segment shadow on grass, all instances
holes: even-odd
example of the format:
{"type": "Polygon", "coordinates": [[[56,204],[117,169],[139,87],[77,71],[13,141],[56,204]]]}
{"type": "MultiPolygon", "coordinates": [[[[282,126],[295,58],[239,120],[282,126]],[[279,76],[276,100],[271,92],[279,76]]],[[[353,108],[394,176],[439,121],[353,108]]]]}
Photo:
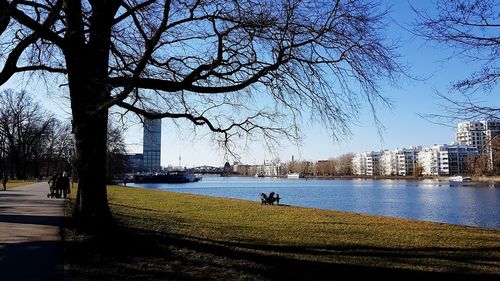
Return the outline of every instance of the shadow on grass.
{"type": "Polygon", "coordinates": [[[355,279],[392,280],[424,280],[428,279],[451,280],[497,280],[500,270],[494,270],[497,274],[475,274],[468,272],[467,265],[484,263],[488,267],[498,267],[498,259],[484,255],[483,251],[496,251],[500,249],[436,249],[432,248],[407,250],[370,247],[316,247],[294,246],[268,246],[234,242],[226,243],[197,238],[171,235],[121,227],[96,235],[81,234],[68,226],[65,235],[65,253],[70,266],[70,274],[73,280],[351,280],[355,279]],[[400,264],[425,264],[437,260],[454,264],[446,269],[454,272],[430,272],[418,270],[395,269],[369,264],[374,257],[386,264],[395,263],[400,264]],[[313,259],[301,260],[300,255],[332,256],[333,260],[328,262],[313,259]],[[350,260],[365,261],[362,265],[336,263],[335,259],[345,262],[350,260]]]}
{"type": "Polygon", "coordinates": [[[50,281],[64,280],[63,269],[63,250],[61,241],[30,241],[32,242],[11,243],[5,244],[0,242],[0,280],[27,280],[50,281]]]}

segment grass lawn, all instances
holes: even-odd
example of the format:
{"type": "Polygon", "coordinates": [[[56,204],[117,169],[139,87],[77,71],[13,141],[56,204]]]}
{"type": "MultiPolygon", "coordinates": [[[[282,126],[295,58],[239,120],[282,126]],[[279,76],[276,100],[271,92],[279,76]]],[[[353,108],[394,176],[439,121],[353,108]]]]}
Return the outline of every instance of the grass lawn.
{"type": "Polygon", "coordinates": [[[294,280],[347,280],[364,276],[389,280],[436,278],[443,280],[500,279],[500,231],[340,212],[285,206],[264,206],[257,202],[209,197],[143,189],[112,186],[108,188],[110,205],[119,228],[106,235],[95,236],[83,234],[69,227],[65,229],[66,250],[73,280],[184,280],[188,279],[213,280],[294,280]]]}

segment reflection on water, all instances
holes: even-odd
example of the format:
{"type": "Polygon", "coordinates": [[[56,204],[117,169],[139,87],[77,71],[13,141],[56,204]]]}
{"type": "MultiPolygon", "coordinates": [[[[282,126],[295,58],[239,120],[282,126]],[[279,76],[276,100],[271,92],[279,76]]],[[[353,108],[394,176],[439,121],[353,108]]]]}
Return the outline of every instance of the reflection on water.
{"type": "Polygon", "coordinates": [[[196,183],[180,184],[131,184],[129,185],[157,189],[161,189],[214,196],[258,201],[260,192],[268,193],[272,191],[279,193],[283,203],[291,205],[353,212],[440,222],[500,229],[500,184],[481,182],[453,182],[428,179],[424,180],[369,180],[365,179],[345,180],[312,180],[222,177],[204,177],[202,181],[196,183]]]}

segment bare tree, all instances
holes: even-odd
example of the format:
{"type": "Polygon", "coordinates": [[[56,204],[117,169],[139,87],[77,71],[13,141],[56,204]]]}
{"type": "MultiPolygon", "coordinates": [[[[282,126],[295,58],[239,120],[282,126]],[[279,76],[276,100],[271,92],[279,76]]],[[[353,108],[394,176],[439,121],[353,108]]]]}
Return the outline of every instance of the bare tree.
{"type": "Polygon", "coordinates": [[[470,94],[477,92],[489,93],[496,87],[500,77],[500,16],[499,12],[500,4],[497,0],[445,0],[436,2],[437,13],[430,15],[424,11],[416,11],[419,17],[415,30],[417,34],[431,41],[451,47],[455,52],[453,57],[459,57],[468,61],[481,64],[481,68],[471,73],[469,77],[455,82],[451,89],[461,95],[459,98],[455,97],[451,98],[442,94],[438,94],[445,102],[444,109],[445,115],[436,117],[451,117],[460,119],[467,118],[500,118],[500,108],[494,107],[480,103],[478,98],[470,94]]]}
{"type": "Polygon", "coordinates": [[[110,182],[114,177],[118,175],[122,175],[126,172],[128,164],[126,154],[126,147],[124,139],[124,128],[117,126],[115,126],[110,123],[108,126],[107,149],[107,157],[106,161],[107,165],[107,181],[110,182]]]}
{"type": "Polygon", "coordinates": [[[361,99],[367,100],[373,107],[375,99],[384,100],[379,91],[379,79],[393,80],[402,69],[394,60],[393,47],[383,37],[385,10],[374,0],[305,1],[293,0],[258,1],[250,0],[142,0],[62,0],[16,1],[0,0],[0,44],[3,50],[0,86],[17,73],[33,72],[56,75],[65,80],[71,102],[78,159],[77,164],[80,180],[75,212],[77,217],[94,225],[109,222],[111,216],[107,202],[105,179],[106,136],[109,110],[116,107],[150,118],[188,119],[195,127],[203,126],[213,132],[216,140],[227,149],[235,148],[235,140],[258,137],[268,143],[284,138],[295,140],[300,136],[299,125],[307,111],[313,121],[320,121],[331,129],[335,138],[349,133],[348,125],[358,111],[361,99]]]}
{"type": "Polygon", "coordinates": [[[340,176],[352,175],[352,160],[355,154],[351,153],[347,153],[339,156],[335,159],[336,163],[335,168],[335,175],[340,176]]]}
{"type": "Polygon", "coordinates": [[[41,155],[44,145],[44,140],[54,119],[50,114],[42,109],[38,103],[34,101],[25,91],[15,93],[10,90],[6,90],[0,96],[0,134],[5,142],[5,154],[8,159],[11,175],[18,179],[26,179],[30,168],[37,164],[37,161],[41,155]]]}
{"type": "MultiPolygon", "coordinates": [[[[56,171],[66,170],[67,171],[71,169],[71,164],[74,146],[71,134],[71,126],[70,122],[62,122],[55,119],[51,124],[48,131],[47,136],[44,141],[43,158],[42,156],[43,165],[45,169],[44,174],[48,176],[53,172],[56,171]]],[[[74,171],[71,171],[71,175],[74,176],[74,171]]]]}

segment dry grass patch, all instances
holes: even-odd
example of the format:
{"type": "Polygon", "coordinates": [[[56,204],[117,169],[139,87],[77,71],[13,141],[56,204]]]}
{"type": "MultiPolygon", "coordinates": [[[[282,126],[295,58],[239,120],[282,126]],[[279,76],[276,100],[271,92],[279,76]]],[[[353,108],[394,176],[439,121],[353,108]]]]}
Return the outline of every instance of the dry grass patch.
{"type": "Polygon", "coordinates": [[[334,264],[353,265],[423,271],[428,272],[456,272],[500,274],[500,231],[485,229],[356,214],[286,206],[268,206],[255,202],[202,196],[136,188],[126,188],[113,186],[109,188],[110,206],[119,223],[128,227],[145,231],[152,231],[195,241],[209,245],[217,245],[231,248],[243,253],[256,253],[260,255],[285,257],[290,259],[334,264]]]}

